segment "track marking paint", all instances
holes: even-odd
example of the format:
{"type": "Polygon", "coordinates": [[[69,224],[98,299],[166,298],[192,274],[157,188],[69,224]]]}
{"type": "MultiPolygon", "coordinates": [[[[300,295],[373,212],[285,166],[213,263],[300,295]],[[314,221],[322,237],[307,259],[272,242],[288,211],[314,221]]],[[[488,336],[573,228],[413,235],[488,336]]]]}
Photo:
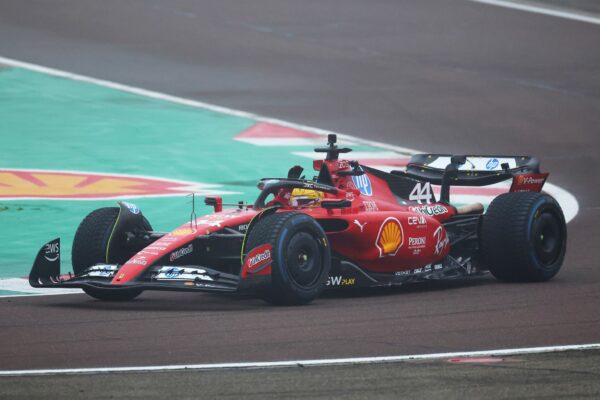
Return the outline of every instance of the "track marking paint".
{"type": "Polygon", "coordinates": [[[0,371],[0,376],[21,376],[44,375],[116,373],[131,372],[151,372],[197,370],[247,369],[285,368],[325,366],[351,365],[400,362],[426,360],[435,360],[468,357],[483,357],[519,355],[571,351],[594,350],[600,349],[600,343],[590,344],[540,347],[456,352],[391,356],[347,358],[280,361],[206,364],[167,365],[159,366],[106,367],[98,368],[39,369],[25,370],[10,370],[0,371]]]}
{"type": "Polygon", "coordinates": [[[80,289],[67,289],[45,288],[34,288],[30,286],[28,279],[22,278],[4,278],[0,280],[0,290],[4,290],[18,293],[19,294],[1,295],[0,299],[8,297],[21,297],[41,295],[51,295],[74,294],[80,294],[84,292],[80,289]]]}
{"type": "Polygon", "coordinates": [[[546,6],[538,3],[522,2],[516,2],[508,0],[468,0],[470,1],[485,4],[508,8],[529,12],[546,15],[594,24],[600,24],[600,18],[588,13],[580,12],[573,12],[564,8],[546,6]]]}
{"type": "Polygon", "coordinates": [[[217,190],[223,185],[202,183],[130,174],[109,173],[57,170],[16,169],[12,168],[8,169],[0,168],[0,185],[4,186],[0,193],[0,200],[73,200],[124,199],[146,197],[170,197],[174,195],[183,195],[193,192],[199,195],[237,194],[236,192],[217,190]]]}

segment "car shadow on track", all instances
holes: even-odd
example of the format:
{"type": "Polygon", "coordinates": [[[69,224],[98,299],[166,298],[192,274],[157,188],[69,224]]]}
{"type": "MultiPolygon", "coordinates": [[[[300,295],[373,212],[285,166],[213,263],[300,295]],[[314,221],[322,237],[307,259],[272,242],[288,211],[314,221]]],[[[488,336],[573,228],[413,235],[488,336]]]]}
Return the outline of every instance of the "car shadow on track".
{"type": "Polygon", "coordinates": [[[236,312],[252,310],[263,307],[267,304],[255,297],[247,295],[239,295],[195,294],[179,294],[159,292],[144,293],[134,300],[126,301],[103,301],[94,299],[86,295],[77,295],[61,296],[60,301],[48,301],[43,304],[44,307],[86,310],[125,311],[148,312],[158,312],[163,311],[174,312],[178,311],[183,312],[190,311],[199,312],[203,311],[210,312],[236,312]]]}
{"type": "Polygon", "coordinates": [[[443,280],[409,283],[403,285],[386,287],[353,289],[355,288],[337,289],[326,291],[322,296],[323,298],[334,299],[365,297],[378,297],[402,295],[406,295],[414,293],[420,293],[440,291],[479,286],[486,285],[497,281],[489,276],[481,276],[477,277],[448,280],[443,280]]]}
{"type": "MultiPolygon", "coordinates": [[[[91,298],[86,295],[75,295],[46,297],[46,301],[42,304],[44,307],[88,310],[156,312],[165,311],[171,312],[176,311],[184,312],[188,311],[199,312],[235,312],[257,310],[277,310],[283,308],[270,305],[253,295],[249,294],[179,293],[153,292],[145,292],[136,299],[124,302],[102,301],[91,298]]],[[[447,281],[433,281],[407,284],[402,286],[364,289],[337,289],[325,291],[317,301],[307,307],[322,307],[337,306],[339,302],[344,302],[349,299],[366,298],[386,298],[390,296],[403,296],[420,293],[453,290],[490,284],[495,281],[489,277],[478,277],[476,278],[451,280],[447,281]]]]}

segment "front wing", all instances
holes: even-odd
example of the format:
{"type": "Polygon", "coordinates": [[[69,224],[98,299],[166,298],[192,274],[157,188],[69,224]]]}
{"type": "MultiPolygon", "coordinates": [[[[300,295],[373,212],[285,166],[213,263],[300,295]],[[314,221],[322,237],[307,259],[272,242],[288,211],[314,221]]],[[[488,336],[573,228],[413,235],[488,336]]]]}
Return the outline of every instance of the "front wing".
{"type": "Polygon", "coordinates": [[[57,238],[45,244],[39,251],[29,276],[29,282],[32,287],[59,288],[90,288],[119,291],[135,288],[145,290],[220,292],[235,292],[239,290],[241,280],[239,276],[225,273],[201,266],[162,266],[158,265],[150,267],[135,280],[127,283],[119,284],[111,284],[113,278],[119,274],[120,265],[110,264],[98,264],[90,267],[80,274],[74,275],[60,275],[60,239],[57,238]]]}

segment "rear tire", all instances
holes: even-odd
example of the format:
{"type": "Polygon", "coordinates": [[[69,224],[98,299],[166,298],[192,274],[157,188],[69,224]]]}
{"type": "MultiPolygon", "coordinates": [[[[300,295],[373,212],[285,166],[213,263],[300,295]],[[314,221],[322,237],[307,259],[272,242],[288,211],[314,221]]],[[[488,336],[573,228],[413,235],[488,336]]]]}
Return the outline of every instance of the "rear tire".
{"type": "Polygon", "coordinates": [[[491,273],[499,280],[511,282],[539,282],[549,280],[559,272],[565,256],[567,232],[565,219],[560,205],[549,195],[531,192],[504,193],[493,200],[483,217],[481,229],[481,246],[483,258],[491,273]]]}
{"type": "Polygon", "coordinates": [[[248,241],[245,246],[246,254],[255,247],[267,244],[272,245],[271,283],[270,287],[261,292],[261,297],[267,302],[277,305],[300,305],[309,303],[318,297],[324,289],[328,278],[331,264],[330,249],[326,234],[315,219],[303,213],[291,212],[271,214],[259,220],[249,233],[248,241]]]}
{"type": "MultiPolygon", "coordinates": [[[[91,213],[80,223],[75,235],[72,248],[72,261],[74,273],[79,274],[91,266],[100,263],[122,264],[128,260],[136,251],[121,251],[112,259],[108,259],[107,251],[108,243],[119,214],[119,208],[115,207],[99,208],[91,213]]],[[[92,288],[84,288],[83,291],[90,296],[101,300],[114,301],[126,301],[135,298],[144,291],[140,289],[113,290],[92,288]]],[[[152,230],[150,224],[145,220],[147,224],[148,230],[152,230]]],[[[121,238],[113,238],[113,240],[117,240],[121,238]]]]}

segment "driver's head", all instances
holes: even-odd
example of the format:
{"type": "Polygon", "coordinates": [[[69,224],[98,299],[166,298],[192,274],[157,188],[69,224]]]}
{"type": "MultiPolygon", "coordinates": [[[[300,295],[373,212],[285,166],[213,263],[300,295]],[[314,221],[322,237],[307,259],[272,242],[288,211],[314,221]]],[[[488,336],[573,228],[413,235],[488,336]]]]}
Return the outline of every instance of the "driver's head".
{"type": "Polygon", "coordinates": [[[306,189],[294,188],[291,194],[290,201],[290,206],[294,207],[305,206],[318,206],[323,198],[324,197],[324,193],[320,191],[306,189]]]}

